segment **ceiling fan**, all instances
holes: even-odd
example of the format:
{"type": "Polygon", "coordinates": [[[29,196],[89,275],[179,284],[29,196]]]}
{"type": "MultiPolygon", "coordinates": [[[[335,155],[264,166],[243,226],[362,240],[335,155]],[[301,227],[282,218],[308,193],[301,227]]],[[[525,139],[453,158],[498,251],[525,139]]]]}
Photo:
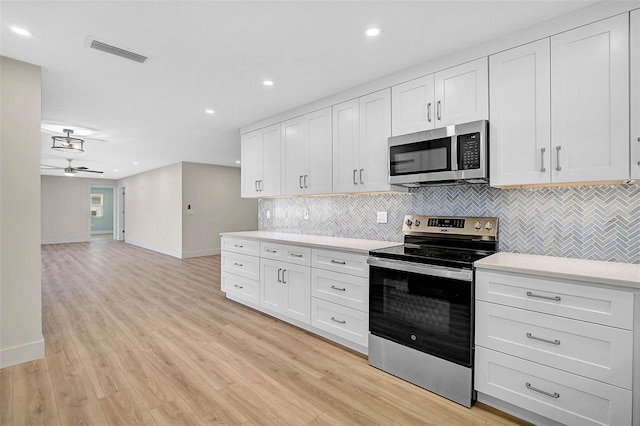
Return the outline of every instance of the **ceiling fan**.
{"type": "Polygon", "coordinates": [[[91,170],[86,167],[72,167],[71,165],[72,159],[66,159],[69,163],[67,167],[61,167],[49,165],[41,164],[42,168],[46,170],[63,170],[66,176],[74,176],[77,172],[103,174],[103,171],[91,170]]]}

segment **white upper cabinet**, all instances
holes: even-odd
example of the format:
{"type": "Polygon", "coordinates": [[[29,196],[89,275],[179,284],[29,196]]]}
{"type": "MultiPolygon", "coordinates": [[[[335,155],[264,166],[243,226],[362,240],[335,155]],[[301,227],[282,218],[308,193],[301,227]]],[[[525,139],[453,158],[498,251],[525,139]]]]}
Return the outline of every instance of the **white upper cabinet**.
{"type": "Polygon", "coordinates": [[[630,42],[631,66],[631,167],[631,179],[640,179],[640,9],[631,12],[631,38],[630,42]]]}
{"type": "Polygon", "coordinates": [[[395,136],[433,129],[435,125],[434,104],[434,75],[429,75],[400,84],[392,87],[392,135],[395,136]]]}
{"type": "Polygon", "coordinates": [[[248,197],[273,196],[280,195],[280,168],[281,164],[280,141],[280,124],[253,131],[241,136],[241,197],[248,197]]]}
{"type": "Polygon", "coordinates": [[[551,37],[551,114],[552,129],[551,138],[552,182],[581,182],[629,179],[629,38],[628,15],[622,14],[551,37]]]}
{"type": "Polygon", "coordinates": [[[282,123],[282,153],[283,157],[282,190],[282,195],[294,195],[332,193],[332,111],[329,107],[282,123]]]}
{"type": "Polygon", "coordinates": [[[487,57],[456,66],[436,73],[434,78],[435,84],[435,128],[479,120],[488,119],[488,68],[487,57]]]}
{"type": "Polygon", "coordinates": [[[333,106],[333,190],[338,193],[345,192],[389,191],[391,187],[388,183],[387,140],[391,133],[391,96],[389,88],[365,96],[333,106]]]}
{"type": "Polygon", "coordinates": [[[492,186],[500,186],[524,184],[538,184],[549,183],[551,175],[550,155],[550,41],[548,38],[493,55],[489,58],[490,70],[490,181],[492,186]]]}

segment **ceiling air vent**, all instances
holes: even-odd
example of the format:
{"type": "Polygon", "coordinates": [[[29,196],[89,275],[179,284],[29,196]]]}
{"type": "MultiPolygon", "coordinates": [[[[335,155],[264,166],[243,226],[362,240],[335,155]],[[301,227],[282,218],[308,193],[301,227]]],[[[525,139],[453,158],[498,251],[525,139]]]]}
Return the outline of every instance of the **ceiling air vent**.
{"type": "Polygon", "coordinates": [[[110,45],[101,42],[93,39],[90,43],[89,47],[93,49],[108,53],[127,59],[140,63],[144,63],[148,58],[148,57],[129,51],[110,45]]]}

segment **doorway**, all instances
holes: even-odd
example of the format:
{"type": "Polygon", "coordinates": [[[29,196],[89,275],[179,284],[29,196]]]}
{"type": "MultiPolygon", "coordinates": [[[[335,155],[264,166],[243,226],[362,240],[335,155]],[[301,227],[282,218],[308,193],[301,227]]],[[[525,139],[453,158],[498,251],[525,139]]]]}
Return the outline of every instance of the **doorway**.
{"type": "Polygon", "coordinates": [[[125,241],[125,187],[120,185],[117,189],[117,195],[116,199],[117,209],[117,214],[116,216],[117,220],[116,227],[116,231],[114,235],[114,239],[121,241],[125,241]]]}
{"type": "Polygon", "coordinates": [[[113,240],[115,235],[115,188],[107,186],[90,186],[90,231],[91,241],[108,240],[113,240]]]}

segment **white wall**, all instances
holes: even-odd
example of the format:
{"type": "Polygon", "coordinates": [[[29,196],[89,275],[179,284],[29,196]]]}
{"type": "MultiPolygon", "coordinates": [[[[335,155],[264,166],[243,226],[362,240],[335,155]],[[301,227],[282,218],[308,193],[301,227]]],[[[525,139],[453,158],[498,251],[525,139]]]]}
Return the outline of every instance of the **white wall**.
{"type": "Polygon", "coordinates": [[[182,162],[131,176],[118,181],[118,186],[125,186],[125,242],[180,258],[182,253],[182,162]]]}
{"type": "Polygon", "coordinates": [[[60,176],[41,176],[41,227],[42,231],[41,240],[43,244],[56,243],[63,243],[91,241],[90,228],[89,196],[91,186],[116,186],[116,180],[88,178],[76,176],[72,177],[60,176]]]}
{"type": "Polygon", "coordinates": [[[220,232],[229,231],[256,230],[258,228],[257,199],[240,199],[241,184],[239,168],[184,162],[183,166],[182,199],[183,230],[182,243],[182,258],[214,254],[220,253],[220,232]],[[191,204],[191,214],[187,208],[191,204]]]}
{"type": "Polygon", "coordinates": [[[41,68],[36,66],[0,56],[0,300],[0,368],[44,357],[44,343],[42,331],[41,296],[40,222],[40,176],[41,68]]]}

